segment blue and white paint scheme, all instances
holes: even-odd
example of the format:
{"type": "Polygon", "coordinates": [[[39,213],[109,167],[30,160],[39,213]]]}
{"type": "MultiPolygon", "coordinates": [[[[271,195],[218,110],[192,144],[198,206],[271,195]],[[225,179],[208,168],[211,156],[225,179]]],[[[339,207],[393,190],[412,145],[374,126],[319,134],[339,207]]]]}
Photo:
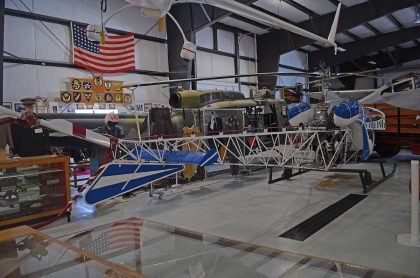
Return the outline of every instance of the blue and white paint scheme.
{"type": "Polygon", "coordinates": [[[361,151],[362,160],[366,160],[371,154],[373,150],[374,132],[371,133],[372,138],[370,138],[368,130],[366,123],[371,122],[372,120],[369,115],[368,110],[363,109],[363,108],[358,101],[348,99],[335,106],[334,111],[334,125],[341,127],[348,127],[352,130],[353,147],[355,151],[361,151]]]}
{"type": "Polygon", "coordinates": [[[303,102],[298,104],[294,104],[288,107],[288,119],[291,126],[299,126],[301,123],[306,126],[307,125],[312,121],[314,112],[313,111],[312,107],[307,103],[303,102]]]}
{"type": "Polygon", "coordinates": [[[130,160],[151,161],[158,161],[157,157],[158,158],[162,158],[163,162],[168,163],[195,164],[204,167],[216,163],[219,157],[218,152],[216,148],[212,148],[207,152],[180,151],[166,151],[154,149],[150,149],[145,151],[140,148],[136,148],[136,152],[132,152],[131,154],[127,155],[126,159],[130,160]]]}
{"type": "Polygon", "coordinates": [[[84,197],[86,204],[96,204],[134,190],[146,185],[184,170],[184,165],[180,164],[143,163],[140,164],[136,161],[115,161],[105,165],[100,173],[96,176],[84,197]]]}
{"type": "Polygon", "coordinates": [[[121,160],[116,160],[101,167],[98,175],[91,181],[90,186],[84,197],[87,204],[96,204],[142,187],[147,185],[155,181],[168,177],[184,170],[184,164],[195,164],[204,167],[216,163],[218,159],[218,154],[217,149],[213,148],[206,152],[187,152],[181,151],[177,152],[152,149],[146,151],[138,148],[121,160]]]}
{"type": "Polygon", "coordinates": [[[353,133],[353,137],[352,135],[353,140],[354,148],[359,151],[361,151],[361,155],[363,160],[366,160],[372,154],[373,148],[373,140],[369,137],[369,133],[366,127],[365,122],[365,121],[361,119],[358,119],[350,125],[351,128],[353,133]]]}
{"type": "Polygon", "coordinates": [[[358,101],[349,99],[342,102],[335,106],[334,111],[334,124],[339,127],[345,127],[353,123],[359,118],[361,111],[361,107],[358,101]]]}

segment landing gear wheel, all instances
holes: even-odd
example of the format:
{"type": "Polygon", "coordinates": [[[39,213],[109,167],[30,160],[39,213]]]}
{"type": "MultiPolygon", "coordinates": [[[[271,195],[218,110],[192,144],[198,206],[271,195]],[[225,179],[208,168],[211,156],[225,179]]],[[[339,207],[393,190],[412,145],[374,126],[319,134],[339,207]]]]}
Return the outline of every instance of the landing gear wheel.
{"type": "Polygon", "coordinates": [[[400,146],[399,145],[389,144],[378,144],[375,149],[376,151],[381,157],[385,157],[385,158],[394,156],[394,155],[398,154],[400,150],[400,146]]]}

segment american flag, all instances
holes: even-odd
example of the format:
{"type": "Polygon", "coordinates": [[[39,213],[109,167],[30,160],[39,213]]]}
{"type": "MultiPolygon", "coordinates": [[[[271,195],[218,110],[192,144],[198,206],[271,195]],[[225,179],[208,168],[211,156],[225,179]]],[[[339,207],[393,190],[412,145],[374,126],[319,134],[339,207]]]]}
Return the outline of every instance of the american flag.
{"type": "Polygon", "coordinates": [[[134,38],[134,34],[120,35],[112,35],[106,36],[104,45],[97,42],[90,41],[87,37],[86,26],[73,23],[72,25],[73,43],[73,63],[96,72],[103,73],[113,73],[130,71],[135,69],[134,38]]]}
{"type": "Polygon", "coordinates": [[[112,224],[103,232],[96,237],[88,243],[87,242],[83,244],[85,246],[81,246],[83,250],[95,256],[100,256],[105,254],[111,251],[119,249],[124,248],[135,250],[140,248],[141,239],[141,232],[143,223],[142,219],[136,218],[130,218],[125,220],[119,221],[112,224]]]}

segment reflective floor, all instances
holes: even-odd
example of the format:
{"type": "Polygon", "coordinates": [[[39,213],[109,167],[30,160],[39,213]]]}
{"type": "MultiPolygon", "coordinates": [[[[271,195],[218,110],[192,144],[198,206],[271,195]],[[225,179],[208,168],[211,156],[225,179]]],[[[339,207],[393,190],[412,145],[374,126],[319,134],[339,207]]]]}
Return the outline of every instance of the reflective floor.
{"type": "Polygon", "coordinates": [[[96,256],[150,277],[270,277],[402,277],[402,275],[395,274],[348,264],[295,254],[267,247],[209,235],[135,218],[130,218],[105,225],[65,238],[66,242],[96,256]]]}
{"type": "MultiPolygon", "coordinates": [[[[396,241],[397,234],[408,233],[410,229],[410,197],[407,189],[409,177],[409,164],[400,162],[397,171],[393,177],[370,192],[365,199],[304,241],[299,241],[277,237],[286,231],[351,193],[362,194],[362,189],[358,175],[311,172],[295,177],[288,181],[282,181],[271,185],[267,184],[268,171],[253,172],[248,176],[218,176],[199,184],[198,188],[179,194],[165,194],[163,200],[152,199],[146,194],[141,194],[122,202],[105,206],[87,206],[80,199],[72,212],[72,222],[68,223],[63,219],[44,230],[49,235],[62,236],[131,217],[139,217],[198,232],[243,241],[287,251],[337,261],[414,276],[420,276],[420,248],[401,246],[396,241]]],[[[250,258],[250,265],[259,266],[253,268],[267,268],[266,277],[277,277],[267,274],[278,266],[270,260],[265,261],[247,253],[243,260],[250,258]]],[[[380,176],[380,170],[377,164],[362,164],[357,167],[371,170],[375,178],[380,176]]],[[[154,264],[149,264],[152,270],[154,264]]],[[[203,266],[208,264],[203,261],[203,266]]]]}

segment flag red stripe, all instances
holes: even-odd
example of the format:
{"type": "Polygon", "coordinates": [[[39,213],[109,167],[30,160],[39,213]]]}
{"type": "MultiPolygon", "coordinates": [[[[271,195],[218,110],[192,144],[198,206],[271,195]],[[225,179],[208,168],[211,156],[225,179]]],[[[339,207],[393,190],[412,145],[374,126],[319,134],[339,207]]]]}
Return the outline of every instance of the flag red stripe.
{"type": "Polygon", "coordinates": [[[110,233],[114,233],[117,234],[122,231],[127,231],[139,233],[142,230],[138,227],[134,228],[120,228],[116,229],[112,228],[110,231],[110,233]]]}
{"type": "Polygon", "coordinates": [[[134,48],[134,43],[132,43],[132,44],[119,47],[112,46],[110,47],[105,46],[101,45],[100,48],[100,50],[124,50],[128,48],[134,48]]]}
{"type": "Polygon", "coordinates": [[[135,61],[131,60],[121,63],[112,63],[114,62],[108,63],[102,63],[92,60],[86,58],[77,54],[75,54],[75,58],[76,58],[83,61],[96,66],[109,67],[119,67],[131,64],[135,61]]]}
{"type": "MultiPolygon", "coordinates": [[[[134,50],[128,50],[123,52],[109,53],[102,53],[96,55],[105,56],[117,56],[121,55],[134,53],[134,50]]],[[[87,53],[91,53],[82,49],[77,48],[79,47],[74,47],[74,51],[75,49],[76,51],[84,54],[87,53]]],[[[98,59],[98,57],[94,55],[91,55],[97,59],[98,59]]]]}
{"type": "MultiPolygon", "coordinates": [[[[119,61],[126,59],[133,59],[135,58],[134,54],[127,56],[116,58],[101,57],[97,57],[93,55],[89,54],[89,52],[84,52],[83,50],[75,49],[77,48],[73,49],[80,55],[74,55],[81,57],[82,55],[90,58],[106,62],[110,62],[119,61]]],[[[131,53],[133,53],[130,51],[126,54],[131,53]]],[[[102,54],[101,56],[103,56],[102,54]]],[[[89,61],[91,61],[90,59],[89,61]]]]}
{"type": "Polygon", "coordinates": [[[122,35],[111,35],[107,36],[107,39],[115,39],[130,38],[130,37],[134,38],[134,35],[132,34],[126,34],[122,35]]]}
{"type": "Polygon", "coordinates": [[[128,71],[135,70],[135,66],[128,67],[124,68],[114,69],[116,70],[108,69],[101,69],[97,68],[75,61],[74,64],[96,72],[107,73],[117,73],[124,72],[128,71]]]}
{"type": "Polygon", "coordinates": [[[106,45],[111,44],[111,45],[114,44],[122,44],[126,43],[133,42],[133,40],[134,39],[130,38],[126,40],[107,40],[105,43],[106,45]]]}
{"type": "Polygon", "coordinates": [[[138,244],[140,243],[140,239],[129,241],[128,241],[125,239],[121,239],[117,240],[109,241],[109,245],[113,246],[118,245],[125,245],[125,246],[129,245],[138,244]]]}

